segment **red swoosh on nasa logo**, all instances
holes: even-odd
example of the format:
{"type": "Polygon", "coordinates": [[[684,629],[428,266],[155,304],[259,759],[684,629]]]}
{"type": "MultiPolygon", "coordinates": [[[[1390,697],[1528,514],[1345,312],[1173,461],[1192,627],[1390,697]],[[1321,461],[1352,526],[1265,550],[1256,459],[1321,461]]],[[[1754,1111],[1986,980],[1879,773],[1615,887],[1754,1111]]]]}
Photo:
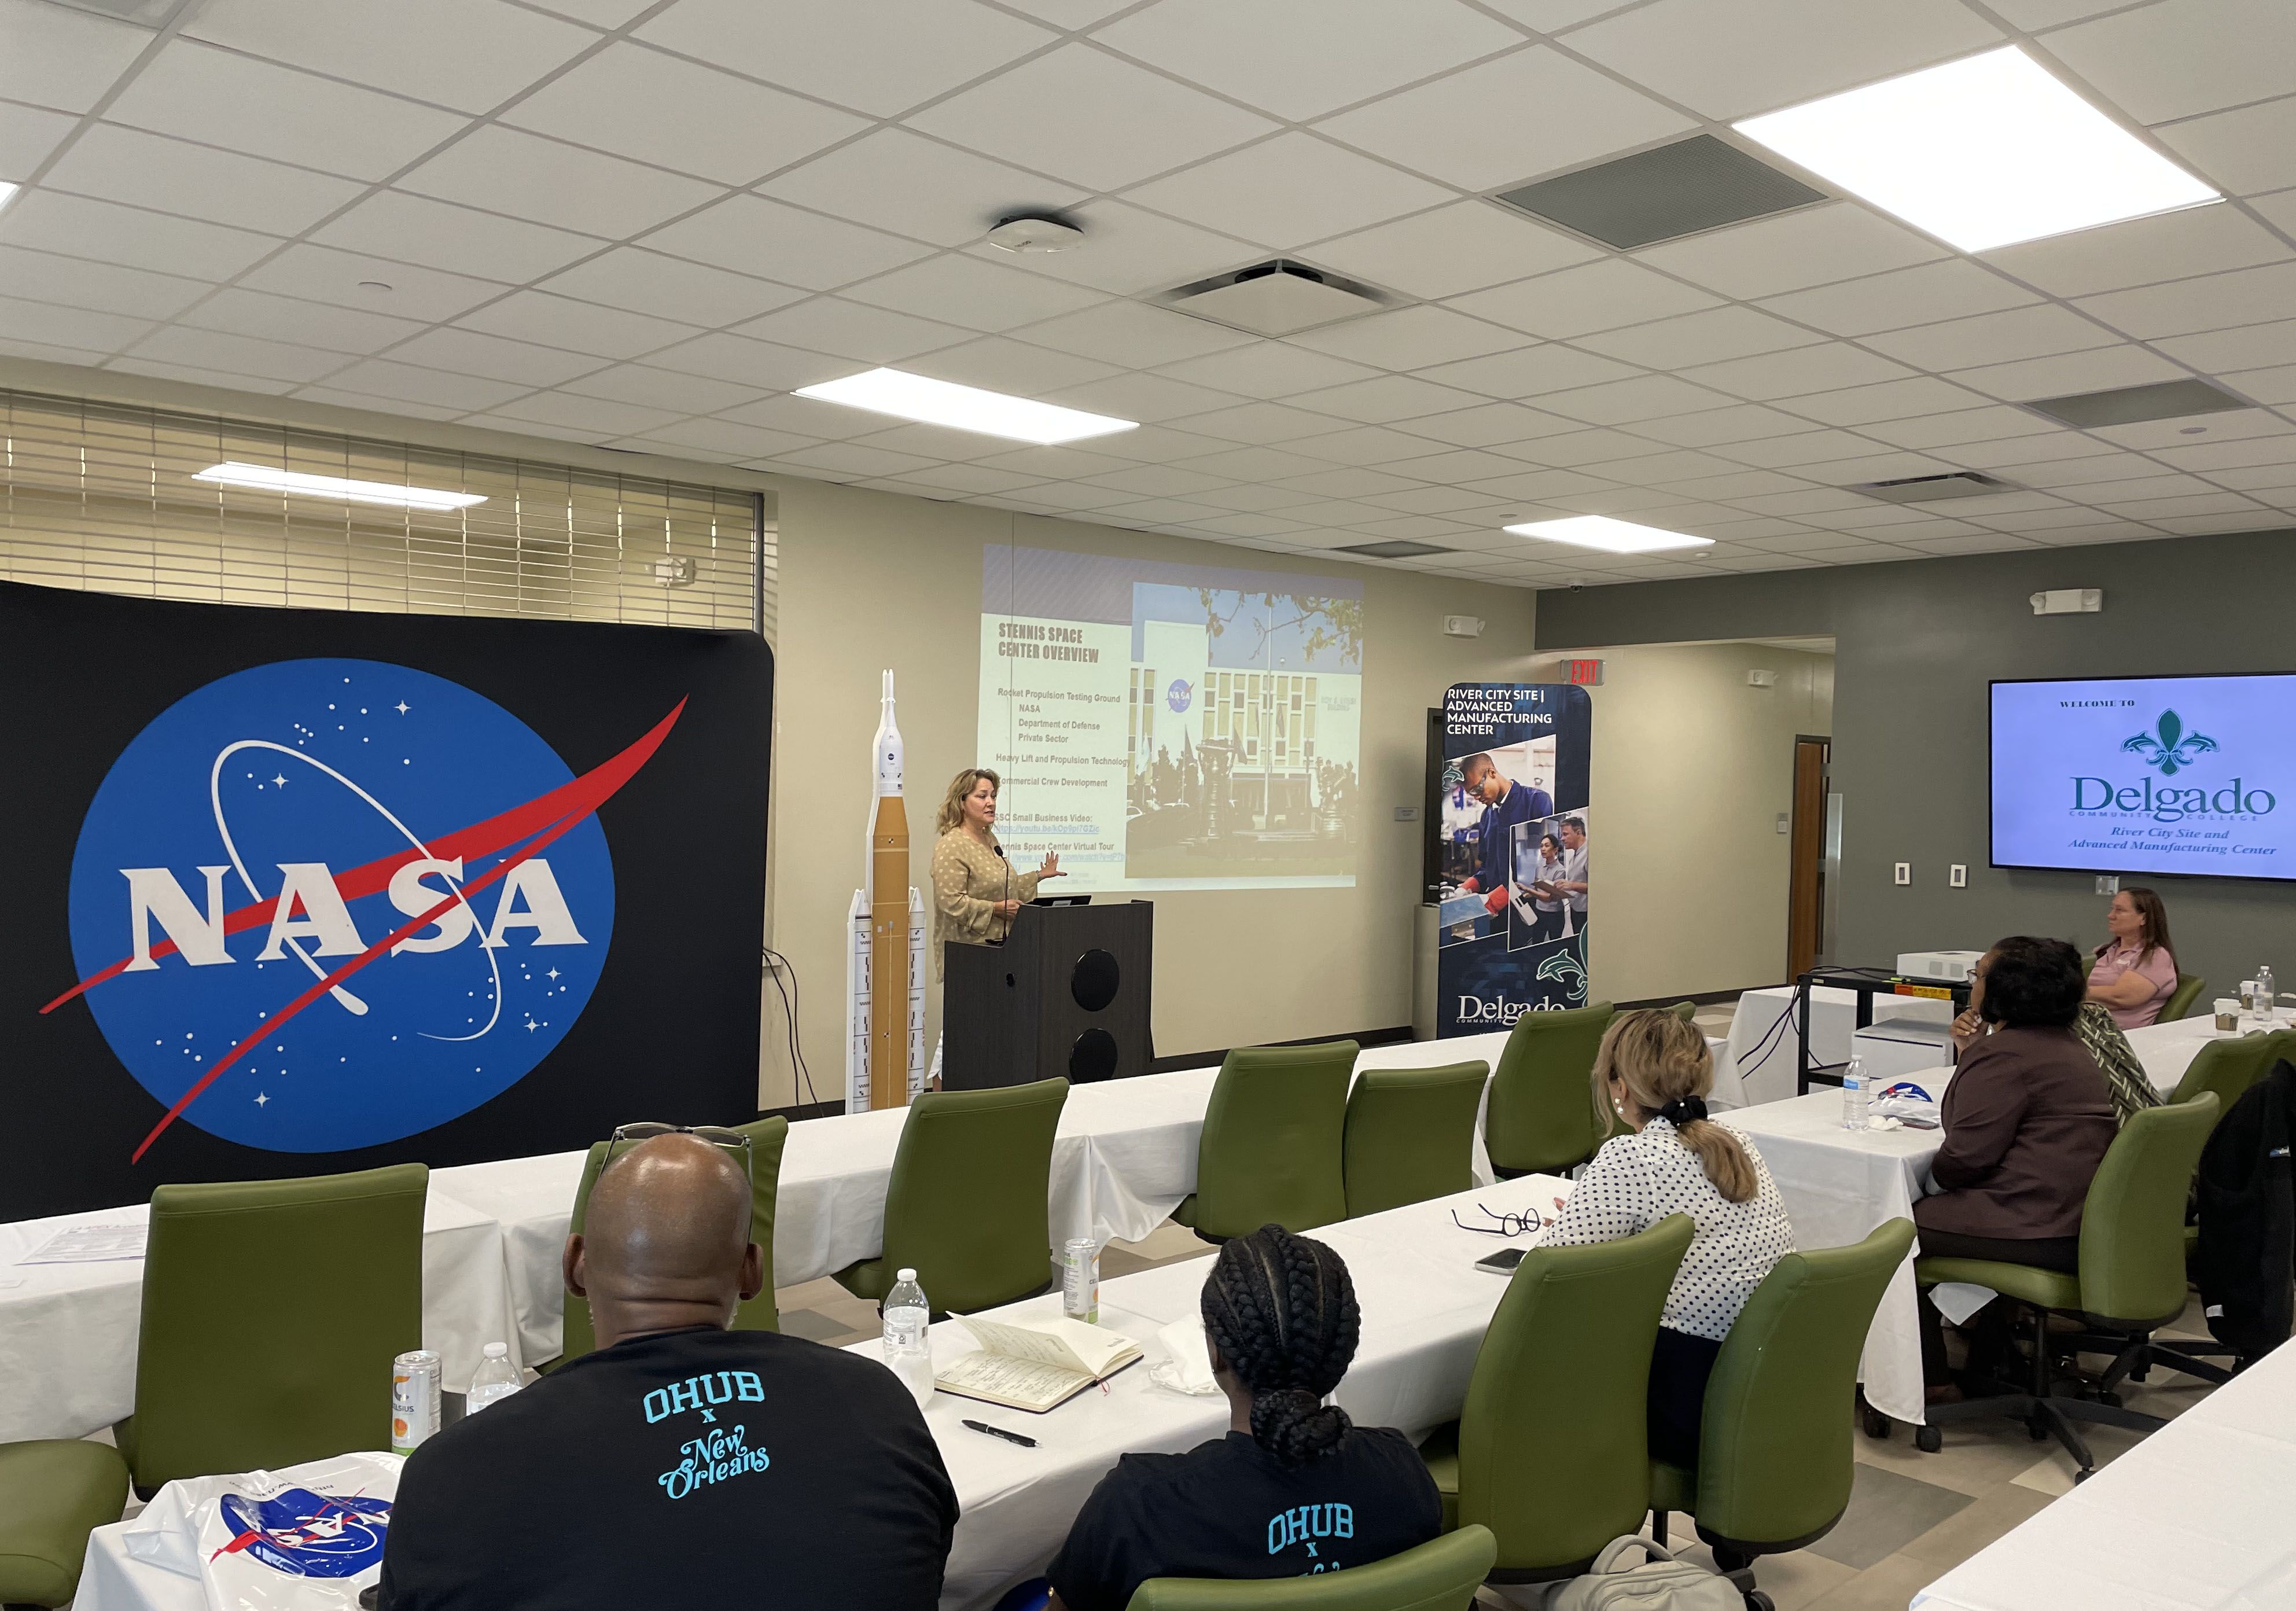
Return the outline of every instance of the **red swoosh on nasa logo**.
{"type": "MultiPolygon", "coordinates": [[[[461,895],[449,894],[312,985],[221,1058],[175,1103],[133,1152],[131,1163],[138,1161],[164,1130],[223,1073],[261,1040],[397,944],[439,920],[465,896],[499,880],[590,816],[650,760],[683,712],[687,700],[682,698],[673,711],[630,747],[589,772],[531,801],[432,842],[431,854],[444,859],[479,857],[527,838],[525,846],[462,886],[461,895]]],[[[419,856],[413,849],[355,868],[337,882],[347,899],[387,888],[391,872],[419,856]]],[[[125,970],[125,960],[88,979],[42,1009],[44,1013],[125,970]]],[[[274,903],[266,901],[227,916],[226,932],[251,926],[274,903]]]]}

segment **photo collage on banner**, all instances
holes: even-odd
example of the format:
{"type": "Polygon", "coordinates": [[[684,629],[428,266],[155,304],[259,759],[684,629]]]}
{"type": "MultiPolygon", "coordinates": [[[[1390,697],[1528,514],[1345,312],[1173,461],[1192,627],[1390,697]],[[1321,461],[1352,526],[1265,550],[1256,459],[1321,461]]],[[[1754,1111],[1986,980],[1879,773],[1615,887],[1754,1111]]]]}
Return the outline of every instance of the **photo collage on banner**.
{"type": "Polygon", "coordinates": [[[1438,1033],[1447,1037],[1508,1028],[1526,1011],[1555,1011],[1585,1006],[1588,1000],[1589,843],[1596,825],[1587,810],[1591,703],[1585,688],[1565,685],[1460,684],[1447,690],[1442,714],[1442,767],[1429,823],[1437,839],[1440,884],[1438,1033]]]}

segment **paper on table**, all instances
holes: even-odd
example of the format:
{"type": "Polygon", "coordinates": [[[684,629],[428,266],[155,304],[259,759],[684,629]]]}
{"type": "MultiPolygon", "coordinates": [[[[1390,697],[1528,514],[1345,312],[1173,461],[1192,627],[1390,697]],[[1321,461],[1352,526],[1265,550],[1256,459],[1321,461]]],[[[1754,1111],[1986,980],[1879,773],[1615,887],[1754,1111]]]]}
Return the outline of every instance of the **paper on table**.
{"type": "Polygon", "coordinates": [[[138,1222],[130,1224],[91,1224],[68,1227],[55,1233],[34,1253],[17,1262],[20,1265],[90,1262],[143,1259],[145,1255],[148,1223],[138,1222]]]}
{"type": "Polygon", "coordinates": [[[977,1315],[955,1317],[989,1353],[1044,1364],[1095,1377],[1103,1376],[1122,1355],[1138,1352],[1131,1338],[1109,1329],[1061,1317],[1015,1324],[991,1321],[977,1315]]]}
{"type": "Polygon", "coordinates": [[[938,1387],[1025,1409],[1047,1409],[1092,1384],[1092,1378],[1085,1373],[1049,1361],[1013,1357],[979,1351],[963,1356],[936,1371],[938,1387]]]}
{"type": "Polygon", "coordinates": [[[1156,1332],[1155,1339],[1166,1356],[1151,1361],[1150,1377],[1160,1386],[1191,1396],[1216,1395],[1220,1390],[1212,1372],[1201,1319],[1190,1317],[1171,1323],[1156,1332]]]}

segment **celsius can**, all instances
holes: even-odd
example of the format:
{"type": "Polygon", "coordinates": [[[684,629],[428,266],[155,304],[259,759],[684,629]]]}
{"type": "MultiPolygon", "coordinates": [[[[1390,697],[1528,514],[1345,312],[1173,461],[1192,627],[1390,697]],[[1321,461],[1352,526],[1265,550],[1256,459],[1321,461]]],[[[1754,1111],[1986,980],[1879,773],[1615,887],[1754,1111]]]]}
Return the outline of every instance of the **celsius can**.
{"type": "Polygon", "coordinates": [[[1091,1324],[1097,1323],[1099,1270],[1099,1255],[1096,1243],[1090,1237],[1071,1238],[1063,1243],[1063,1309],[1065,1316],[1091,1324]]]}
{"type": "Polygon", "coordinates": [[[404,1352],[394,1359],[391,1393],[391,1448],[401,1453],[411,1451],[439,1431],[442,1384],[442,1360],[439,1352],[426,1350],[404,1352]]]}

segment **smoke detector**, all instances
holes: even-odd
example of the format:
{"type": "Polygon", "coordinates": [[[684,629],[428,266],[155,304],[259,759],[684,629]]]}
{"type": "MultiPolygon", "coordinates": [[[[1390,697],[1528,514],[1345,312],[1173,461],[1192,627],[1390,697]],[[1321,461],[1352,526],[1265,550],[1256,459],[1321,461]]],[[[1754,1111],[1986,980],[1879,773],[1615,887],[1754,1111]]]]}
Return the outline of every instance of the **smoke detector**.
{"type": "Polygon", "coordinates": [[[1334,275],[1281,259],[1174,289],[1160,299],[1167,308],[1251,333],[1274,338],[1382,311],[1388,306],[1388,298],[1372,288],[1334,275]]]}
{"type": "Polygon", "coordinates": [[[1053,253],[1069,250],[1081,244],[1085,236],[1079,228],[1054,214],[1025,213],[1004,217],[986,234],[988,243],[1012,253],[1033,255],[1053,253]]]}

